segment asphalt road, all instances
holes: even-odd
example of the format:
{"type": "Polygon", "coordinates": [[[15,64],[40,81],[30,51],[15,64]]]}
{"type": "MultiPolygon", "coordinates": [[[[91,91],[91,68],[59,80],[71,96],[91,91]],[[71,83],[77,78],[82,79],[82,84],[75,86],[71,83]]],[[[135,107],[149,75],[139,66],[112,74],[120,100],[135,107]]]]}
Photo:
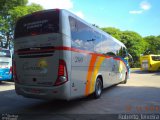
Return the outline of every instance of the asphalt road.
{"type": "Polygon", "coordinates": [[[10,82],[4,82],[0,83],[0,119],[4,120],[8,117],[18,119],[28,119],[33,118],[38,120],[41,119],[51,119],[56,118],[60,120],[63,119],[67,120],[71,118],[77,120],[80,114],[82,118],[86,116],[90,116],[92,120],[101,117],[97,115],[100,115],[106,118],[106,113],[108,117],[120,119],[122,117],[117,115],[124,114],[160,114],[160,72],[151,73],[138,71],[136,71],[131,73],[130,79],[128,80],[127,84],[120,84],[116,86],[109,88],[105,89],[100,99],[94,99],[90,97],[78,99],[67,102],[68,101],[60,101],[56,100],[48,101],[32,99],[25,98],[21,96],[16,95],[14,88],[14,83],[10,82]],[[114,113],[118,116],[113,116],[114,113]]]}

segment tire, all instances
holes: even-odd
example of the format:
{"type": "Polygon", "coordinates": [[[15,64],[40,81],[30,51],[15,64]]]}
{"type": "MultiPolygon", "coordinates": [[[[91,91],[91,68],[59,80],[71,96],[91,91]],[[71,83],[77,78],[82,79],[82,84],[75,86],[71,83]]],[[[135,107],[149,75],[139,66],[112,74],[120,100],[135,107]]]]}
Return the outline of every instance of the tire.
{"type": "Polygon", "coordinates": [[[98,97],[99,99],[102,93],[103,87],[102,82],[103,81],[99,78],[96,79],[95,89],[94,96],[97,100],[98,97]]]}
{"type": "Polygon", "coordinates": [[[125,78],[123,82],[122,83],[122,84],[126,84],[127,82],[127,72],[125,75],[125,78]]]}
{"type": "Polygon", "coordinates": [[[13,73],[10,81],[13,82],[14,82],[13,73]]]}

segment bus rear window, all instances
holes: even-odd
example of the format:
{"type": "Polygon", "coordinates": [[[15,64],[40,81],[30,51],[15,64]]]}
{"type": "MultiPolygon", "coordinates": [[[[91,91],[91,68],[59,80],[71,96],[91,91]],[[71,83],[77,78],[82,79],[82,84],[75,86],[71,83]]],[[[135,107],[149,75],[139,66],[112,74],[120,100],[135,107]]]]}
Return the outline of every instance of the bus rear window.
{"type": "Polygon", "coordinates": [[[6,57],[10,58],[11,56],[10,51],[8,50],[0,50],[0,57],[6,57]]]}
{"type": "Polygon", "coordinates": [[[43,11],[31,14],[21,18],[22,19],[19,19],[16,25],[15,32],[15,38],[23,37],[28,36],[44,34],[51,33],[58,33],[59,31],[59,12],[57,11],[51,10],[49,11],[43,11]]]}
{"type": "Polygon", "coordinates": [[[160,61],[160,56],[152,56],[152,60],[155,61],[160,61]]]}

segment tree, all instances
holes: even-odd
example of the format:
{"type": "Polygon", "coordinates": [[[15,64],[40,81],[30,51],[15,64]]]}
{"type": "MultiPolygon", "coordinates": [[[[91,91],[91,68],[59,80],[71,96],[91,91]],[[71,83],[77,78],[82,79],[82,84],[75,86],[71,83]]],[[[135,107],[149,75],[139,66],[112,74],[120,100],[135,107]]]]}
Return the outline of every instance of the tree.
{"type": "Polygon", "coordinates": [[[148,44],[144,40],[138,33],[131,31],[126,31],[122,32],[122,33],[120,41],[124,43],[128,49],[128,52],[132,55],[134,62],[134,67],[138,67],[139,65],[139,58],[140,54],[144,53],[144,52],[146,49],[148,44]]]}
{"type": "Polygon", "coordinates": [[[99,28],[99,26],[95,24],[92,24],[94,27],[99,28]]]}
{"type": "Polygon", "coordinates": [[[111,35],[117,39],[120,40],[121,38],[120,37],[122,33],[119,29],[112,27],[108,27],[106,28],[101,28],[102,30],[111,35]]]}
{"type": "Polygon", "coordinates": [[[27,14],[40,10],[42,10],[42,7],[39,5],[35,4],[27,5],[28,0],[1,0],[0,5],[0,34],[1,38],[6,41],[5,48],[7,48],[9,44],[9,42],[13,40],[13,36],[14,32],[15,24],[18,18],[27,14]]]}
{"type": "Polygon", "coordinates": [[[148,47],[146,51],[145,50],[145,54],[160,54],[160,36],[148,36],[143,39],[148,43],[148,47]]]}
{"type": "Polygon", "coordinates": [[[4,39],[6,39],[8,44],[9,40],[10,38],[11,40],[11,32],[13,33],[10,27],[12,22],[11,17],[9,14],[9,11],[15,7],[18,6],[24,6],[26,5],[28,1],[26,0],[1,0],[0,3],[0,31],[1,41],[4,39]]]}

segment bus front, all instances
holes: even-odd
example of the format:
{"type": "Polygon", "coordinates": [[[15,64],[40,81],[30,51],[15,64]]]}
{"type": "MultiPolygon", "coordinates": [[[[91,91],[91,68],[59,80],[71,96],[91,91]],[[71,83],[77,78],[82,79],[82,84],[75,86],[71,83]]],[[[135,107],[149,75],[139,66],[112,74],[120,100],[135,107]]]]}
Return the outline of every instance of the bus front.
{"type": "Polygon", "coordinates": [[[12,55],[10,51],[11,50],[5,49],[0,48],[0,83],[2,81],[11,80],[12,78],[12,55]]]}
{"type": "Polygon", "coordinates": [[[14,37],[15,39],[14,43],[15,45],[15,53],[13,65],[14,77],[15,83],[15,87],[17,94],[32,98],[51,99],[68,99],[69,95],[69,86],[67,69],[67,65],[65,59],[64,61],[63,52],[60,46],[63,46],[62,36],[61,29],[61,10],[45,10],[43,11],[35,12],[35,13],[27,15],[19,19],[16,24],[14,37]]]}

